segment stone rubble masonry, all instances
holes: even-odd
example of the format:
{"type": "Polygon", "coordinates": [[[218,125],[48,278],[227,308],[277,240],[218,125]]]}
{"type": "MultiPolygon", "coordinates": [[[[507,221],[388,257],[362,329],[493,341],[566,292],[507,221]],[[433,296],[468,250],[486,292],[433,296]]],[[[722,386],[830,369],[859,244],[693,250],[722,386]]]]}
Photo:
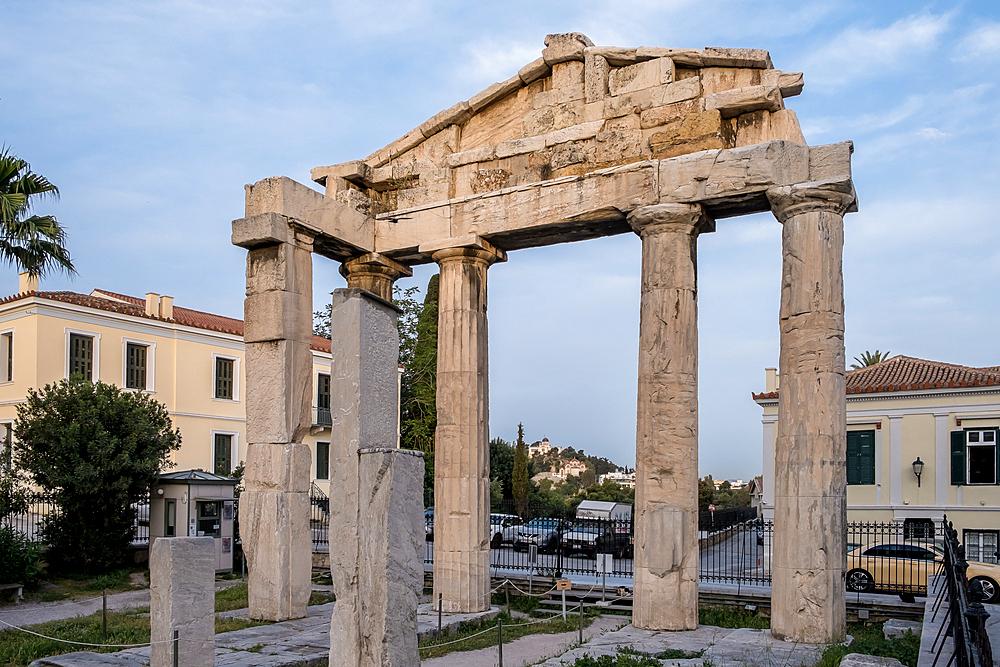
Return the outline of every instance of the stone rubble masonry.
{"type": "MultiPolygon", "coordinates": [[[[252,618],[277,621],[305,617],[310,591],[311,542],[308,491],[311,451],[301,440],[311,424],[312,261],[313,237],[296,224],[283,231],[271,212],[248,213],[248,217],[234,223],[234,237],[239,229],[256,229],[256,233],[243,235],[243,239],[255,239],[250,245],[247,261],[247,297],[245,303],[245,348],[247,453],[246,488],[240,504],[240,518],[249,568],[249,614],[252,618]]],[[[271,188],[248,188],[257,194],[295,191],[279,179],[270,179],[271,188]]],[[[253,206],[282,205],[272,197],[270,204],[253,201],[253,206]]]]}
{"type": "Polygon", "coordinates": [[[855,205],[856,196],[849,177],[771,188],[767,194],[776,217],[782,222],[783,271],[780,307],[779,414],[775,448],[775,468],[785,472],[775,478],[775,543],[773,559],[772,610],[772,635],[786,640],[813,643],[840,643],[846,636],[845,602],[846,536],[846,423],[844,317],[842,258],[844,236],[843,215],[855,205]]]}
{"type": "Polygon", "coordinates": [[[382,579],[390,575],[395,585],[409,570],[394,574],[385,572],[384,567],[398,565],[372,553],[373,540],[387,539],[403,549],[412,539],[404,532],[393,538],[375,530],[396,529],[422,508],[422,471],[420,493],[405,501],[407,464],[398,469],[404,476],[397,482],[395,472],[382,482],[387,496],[379,496],[359,455],[359,450],[395,450],[398,403],[398,310],[389,302],[357,287],[334,290],[331,315],[331,335],[337,346],[331,365],[331,413],[332,419],[330,453],[331,488],[338,488],[338,501],[330,518],[330,533],[338,538],[330,541],[330,567],[338,602],[332,616],[330,664],[355,667],[362,664],[379,664],[363,661],[364,652],[381,650],[385,628],[375,630],[380,618],[385,619],[385,614],[402,614],[401,601],[394,598],[387,603],[390,609],[364,611],[364,606],[373,593],[371,576],[365,574],[366,568],[382,569],[382,579]],[[386,510],[386,497],[391,501],[388,508],[400,516],[387,518],[379,513],[386,510]],[[372,646],[374,631],[381,638],[372,646]]]}
{"type": "Polygon", "coordinates": [[[463,247],[451,247],[433,251],[432,258],[440,265],[440,280],[437,379],[437,422],[435,452],[435,529],[434,600],[441,594],[444,613],[463,613],[483,611],[489,608],[489,503],[488,394],[487,269],[493,262],[505,260],[505,253],[494,251],[488,243],[476,240],[463,247]]]}
{"type": "Polygon", "coordinates": [[[633,626],[651,630],[690,630],[698,627],[698,427],[697,278],[696,261],[698,233],[714,231],[714,223],[698,205],[662,204],[634,210],[628,217],[629,224],[642,239],[642,277],[640,318],[636,468],[636,509],[633,626]]]}
{"type": "Polygon", "coordinates": [[[175,537],[155,539],[151,548],[150,559],[150,591],[151,667],[171,667],[176,664],[192,667],[212,667],[215,656],[215,613],[214,609],[215,539],[210,537],[175,537]],[[178,662],[174,662],[173,632],[178,631],[178,662]]]}

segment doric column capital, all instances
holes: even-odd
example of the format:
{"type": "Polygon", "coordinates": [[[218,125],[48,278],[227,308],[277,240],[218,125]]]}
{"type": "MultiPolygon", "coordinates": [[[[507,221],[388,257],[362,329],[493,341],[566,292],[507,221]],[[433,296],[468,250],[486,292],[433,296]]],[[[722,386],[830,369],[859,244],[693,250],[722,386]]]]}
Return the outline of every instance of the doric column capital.
{"type": "Polygon", "coordinates": [[[471,259],[484,262],[488,265],[499,262],[505,262],[507,258],[506,252],[496,247],[481,237],[473,235],[470,236],[447,240],[431,244],[423,244],[419,247],[421,252],[429,254],[433,261],[439,264],[445,261],[452,260],[471,259]]]}
{"type": "Polygon", "coordinates": [[[799,214],[815,211],[828,211],[841,216],[848,212],[857,211],[857,197],[850,177],[837,177],[837,178],[773,187],[766,191],[774,215],[782,223],[799,214]]]}
{"type": "Polygon", "coordinates": [[[628,215],[627,220],[632,229],[642,238],[670,231],[687,233],[693,235],[715,231],[715,222],[700,205],[672,203],[664,203],[640,208],[633,211],[628,215]]]}
{"type": "Polygon", "coordinates": [[[340,272],[347,280],[349,287],[365,289],[388,301],[392,300],[392,285],[399,278],[412,276],[412,270],[408,267],[378,253],[372,252],[347,261],[340,267],[340,272]]]}

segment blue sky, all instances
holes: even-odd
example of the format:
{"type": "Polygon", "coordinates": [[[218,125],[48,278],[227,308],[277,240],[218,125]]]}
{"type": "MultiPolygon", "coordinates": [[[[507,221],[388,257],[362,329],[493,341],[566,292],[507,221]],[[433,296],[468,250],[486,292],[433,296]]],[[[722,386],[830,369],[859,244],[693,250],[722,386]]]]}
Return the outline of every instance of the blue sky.
{"type": "MultiPolygon", "coordinates": [[[[364,157],[440,111],[498,81],[540,55],[546,33],[581,31],[597,45],[694,47],[714,46],[768,48],[777,69],[805,72],[805,91],[786,103],[797,112],[809,144],[855,141],[854,173],[861,211],[846,218],[845,269],[848,359],[874,349],[978,367],[1000,363],[1000,223],[1000,131],[1000,10],[995,2],[709,2],[702,0],[465,3],[433,1],[258,2],[6,0],[0,54],[7,73],[0,85],[0,141],[59,186],[62,198],[38,209],[56,215],[68,230],[79,277],[46,279],[42,289],[107,289],[137,295],[150,291],[173,295],[177,305],[242,317],[245,253],[229,243],[230,221],[243,215],[243,184],[280,174],[308,184],[310,168],[364,157]]],[[[521,421],[528,436],[634,464],[640,244],[632,235],[574,244],[513,252],[508,262],[489,270],[491,433],[512,440],[521,421]]],[[[760,412],[749,393],[763,389],[764,367],[777,365],[781,228],[770,215],[720,220],[717,232],[700,239],[700,473],[746,479],[762,470],[760,412]]],[[[317,257],[314,284],[317,308],[342,281],[334,264],[317,257]]],[[[0,272],[0,293],[17,291],[15,271],[0,272]]],[[[425,285],[432,267],[418,267],[408,284],[425,285]]]]}

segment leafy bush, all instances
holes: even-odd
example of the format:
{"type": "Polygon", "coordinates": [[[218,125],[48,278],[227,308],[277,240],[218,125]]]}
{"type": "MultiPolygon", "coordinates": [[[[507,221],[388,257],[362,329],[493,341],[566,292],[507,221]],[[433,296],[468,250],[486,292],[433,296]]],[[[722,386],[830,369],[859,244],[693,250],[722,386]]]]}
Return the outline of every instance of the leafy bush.
{"type": "Polygon", "coordinates": [[[27,540],[24,535],[8,526],[0,526],[0,583],[20,583],[26,585],[32,584],[37,578],[40,555],[40,550],[37,545],[27,540]]]}
{"type": "Polygon", "coordinates": [[[161,469],[169,465],[169,454],[180,447],[180,432],[173,428],[166,407],[141,392],[130,392],[102,382],[93,383],[76,376],[36,391],[29,390],[26,402],[17,406],[17,418],[13,430],[19,445],[15,453],[15,467],[25,471],[37,485],[53,493],[58,511],[46,519],[40,530],[50,548],[46,558],[51,566],[68,572],[103,573],[121,566],[134,538],[136,515],[134,500],[146,493],[161,469]]]}

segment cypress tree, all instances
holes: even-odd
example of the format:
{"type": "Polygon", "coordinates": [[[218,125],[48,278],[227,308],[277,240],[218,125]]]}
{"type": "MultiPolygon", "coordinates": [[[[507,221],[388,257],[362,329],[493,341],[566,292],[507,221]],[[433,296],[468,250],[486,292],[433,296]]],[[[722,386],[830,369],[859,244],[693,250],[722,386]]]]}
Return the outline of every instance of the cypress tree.
{"type": "Polygon", "coordinates": [[[512,488],[517,514],[523,518],[525,517],[529,490],[528,465],[527,447],[523,437],[523,424],[518,425],[518,436],[514,454],[512,488]]]}

